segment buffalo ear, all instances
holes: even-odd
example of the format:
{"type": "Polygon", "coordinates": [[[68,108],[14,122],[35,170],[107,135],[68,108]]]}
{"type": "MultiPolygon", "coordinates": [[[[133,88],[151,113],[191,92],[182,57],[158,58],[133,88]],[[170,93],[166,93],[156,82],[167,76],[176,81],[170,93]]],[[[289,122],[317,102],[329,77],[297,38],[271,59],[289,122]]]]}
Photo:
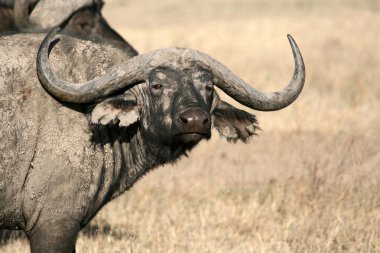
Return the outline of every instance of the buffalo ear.
{"type": "Polygon", "coordinates": [[[256,135],[256,130],[261,129],[258,127],[258,123],[255,116],[249,113],[242,110],[238,109],[227,103],[221,100],[218,100],[212,113],[213,125],[218,131],[222,136],[226,137],[228,142],[235,142],[238,140],[240,140],[247,143],[252,135],[256,135]]]}
{"type": "Polygon", "coordinates": [[[91,123],[95,124],[108,125],[106,124],[118,125],[122,127],[126,127],[138,121],[140,116],[136,99],[133,95],[125,96],[127,95],[120,95],[115,97],[109,98],[97,104],[91,113],[91,123]]]}

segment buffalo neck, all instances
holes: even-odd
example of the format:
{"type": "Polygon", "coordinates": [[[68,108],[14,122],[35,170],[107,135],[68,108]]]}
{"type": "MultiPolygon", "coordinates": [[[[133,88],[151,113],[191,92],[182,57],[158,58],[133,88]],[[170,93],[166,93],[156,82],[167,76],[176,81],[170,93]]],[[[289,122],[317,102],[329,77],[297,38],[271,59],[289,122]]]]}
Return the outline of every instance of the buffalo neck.
{"type": "Polygon", "coordinates": [[[108,192],[105,199],[108,201],[118,196],[125,191],[132,187],[135,182],[146,173],[152,169],[166,162],[158,158],[160,151],[167,148],[161,147],[153,143],[147,143],[140,130],[140,126],[137,124],[127,127],[129,128],[112,126],[96,126],[93,130],[93,143],[96,147],[101,149],[104,155],[102,172],[100,174],[103,182],[109,182],[108,192]]]}

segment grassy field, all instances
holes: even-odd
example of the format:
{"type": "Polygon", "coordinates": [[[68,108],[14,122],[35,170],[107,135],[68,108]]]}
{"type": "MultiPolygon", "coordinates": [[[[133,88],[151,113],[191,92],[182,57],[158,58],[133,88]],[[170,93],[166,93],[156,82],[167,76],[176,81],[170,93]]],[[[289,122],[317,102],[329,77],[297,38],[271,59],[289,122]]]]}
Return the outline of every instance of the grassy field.
{"type": "MultiPolygon", "coordinates": [[[[77,252],[99,253],[104,252],[166,252],[261,252],[380,252],[380,0],[279,0],[275,1],[255,0],[139,0],[106,0],[104,14],[111,24],[141,53],[159,48],[176,46],[193,48],[206,52],[221,61],[256,88],[263,91],[279,90],[285,85],[293,73],[293,59],[285,34],[293,34],[304,56],[307,73],[306,85],[299,99],[290,107],[278,112],[256,112],[262,131],[248,144],[229,144],[215,132],[211,140],[203,143],[186,158],[174,165],[161,168],[150,173],[137,183],[133,189],[107,205],[80,236],[77,243],[77,252]]],[[[0,252],[28,252],[28,243],[22,239],[13,239],[0,246],[0,252]]]]}

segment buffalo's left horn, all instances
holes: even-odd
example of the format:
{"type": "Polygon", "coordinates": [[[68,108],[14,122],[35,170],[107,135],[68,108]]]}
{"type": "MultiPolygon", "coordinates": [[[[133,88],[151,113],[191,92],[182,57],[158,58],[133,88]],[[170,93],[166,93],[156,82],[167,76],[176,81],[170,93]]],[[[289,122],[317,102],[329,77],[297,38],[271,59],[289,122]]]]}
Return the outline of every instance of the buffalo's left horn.
{"type": "Polygon", "coordinates": [[[295,61],[295,67],[293,76],[287,86],[280,91],[276,92],[263,93],[255,89],[245,82],[239,77],[232,72],[225,66],[209,56],[209,67],[213,70],[213,74],[216,78],[215,85],[224,91],[228,95],[240,103],[255,110],[264,111],[272,111],[279,110],[286,107],[296,100],[303,88],[305,80],[305,68],[301,53],[296,43],[292,37],[288,34],[288,39],[290,43],[295,61]]]}
{"type": "Polygon", "coordinates": [[[271,111],[281,109],[291,104],[298,96],[302,90],[305,79],[305,68],[301,54],[295,42],[292,37],[288,35],[289,40],[292,48],[295,61],[295,68],[293,76],[288,85],[280,92],[263,93],[251,87],[221,63],[206,54],[190,49],[171,48],[152,51],[129,59],[123,63],[112,68],[104,75],[87,82],[81,83],[72,83],[59,79],[52,71],[49,64],[48,53],[49,46],[52,39],[59,29],[55,29],[46,36],[40,47],[37,57],[37,72],[43,86],[51,93],[58,98],[65,101],[79,103],[90,102],[97,98],[106,96],[116,91],[146,80],[149,73],[154,69],[160,66],[170,65],[180,60],[185,61],[196,61],[201,62],[209,67],[215,79],[215,85],[222,89],[228,95],[240,103],[256,110],[263,111],[271,111]]]}

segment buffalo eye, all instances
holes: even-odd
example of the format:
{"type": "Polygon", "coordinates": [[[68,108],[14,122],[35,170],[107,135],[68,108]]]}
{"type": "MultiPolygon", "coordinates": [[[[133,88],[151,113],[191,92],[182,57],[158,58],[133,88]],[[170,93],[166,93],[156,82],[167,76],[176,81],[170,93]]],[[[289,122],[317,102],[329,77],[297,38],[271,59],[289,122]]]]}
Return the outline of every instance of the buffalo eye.
{"type": "Polygon", "coordinates": [[[93,28],[94,28],[95,24],[94,18],[93,15],[89,14],[88,11],[81,11],[83,12],[78,12],[73,19],[74,24],[76,28],[79,32],[83,32],[90,33],[93,28]]]}
{"type": "Polygon", "coordinates": [[[81,30],[90,31],[92,29],[92,25],[88,22],[84,21],[86,22],[80,22],[77,24],[78,26],[81,30]]]}
{"type": "Polygon", "coordinates": [[[152,88],[155,90],[159,90],[163,87],[162,86],[160,83],[156,83],[152,85],[152,88]]]}

